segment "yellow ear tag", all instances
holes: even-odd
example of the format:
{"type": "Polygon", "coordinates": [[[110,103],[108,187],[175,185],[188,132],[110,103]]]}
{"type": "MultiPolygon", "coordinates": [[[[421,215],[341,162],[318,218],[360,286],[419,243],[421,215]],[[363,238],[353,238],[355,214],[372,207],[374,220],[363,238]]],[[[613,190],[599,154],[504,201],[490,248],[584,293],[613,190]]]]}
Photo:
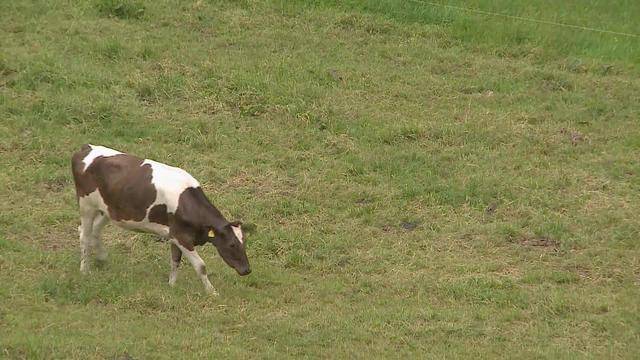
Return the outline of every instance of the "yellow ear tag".
{"type": "Polygon", "coordinates": [[[213,230],[210,230],[208,234],[209,237],[215,237],[215,234],[213,230]]]}

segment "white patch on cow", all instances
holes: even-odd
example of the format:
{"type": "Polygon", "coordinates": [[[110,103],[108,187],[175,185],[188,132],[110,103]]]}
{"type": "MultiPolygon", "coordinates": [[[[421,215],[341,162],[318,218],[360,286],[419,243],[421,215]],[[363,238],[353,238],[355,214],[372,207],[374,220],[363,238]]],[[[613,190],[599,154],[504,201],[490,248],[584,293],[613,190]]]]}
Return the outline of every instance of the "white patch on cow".
{"type": "Polygon", "coordinates": [[[243,243],[243,234],[240,226],[232,226],[232,230],[233,230],[236,236],[240,242],[241,243],[243,243]]]}
{"type": "Polygon", "coordinates": [[[168,213],[175,213],[177,208],[180,195],[186,189],[191,187],[195,188],[200,186],[199,182],[184,170],[151,160],[147,159],[141,165],[149,164],[152,168],[152,183],[155,187],[157,191],[156,199],[150,208],[157,204],[166,204],[168,213]]]}
{"type": "Polygon", "coordinates": [[[105,261],[107,257],[107,253],[101,238],[101,234],[104,227],[109,221],[109,217],[103,213],[99,213],[94,220],[92,230],[92,234],[93,246],[96,256],[99,261],[105,261]]]}
{"type": "Polygon", "coordinates": [[[117,155],[122,153],[116,150],[101,146],[99,146],[88,144],[92,149],[87,156],[83,159],[84,167],[83,171],[87,171],[86,170],[96,158],[101,156],[106,157],[117,155]]]}
{"type": "Polygon", "coordinates": [[[104,201],[98,190],[96,190],[89,194],[79,198],[79,202],[80,212],[82,213],[84,209],[89,210],[93,209],[102,211],[106,214],[108,214],[107,210],[107,206],[104,201]]]}
{"type": "Polygon", "coordinates": [[[179,265],[181,263],[173,261],[173,259],[171,259],[171,270],[168,283],[169,283],[170,286],[174,286],[177,280],[178,271],[179,265]]]}
{"type": "MultiPolygon", "coordinates": [[[[164,225],[151,222],[148,221],[148,214],[144,220],[139,222],[127,220],[117,221],[111,221],[116,225],[122,228],[130,230],[134,230],[153,233],[165,238],[169,238],[169,227],[164,225]]],[[[108,208],[98,190],[97,190],[87,195],[79,198],[79,205],[81,213],[84,211],[89,212],[95,212],[100,211],[110,219],[108,208]]]]}

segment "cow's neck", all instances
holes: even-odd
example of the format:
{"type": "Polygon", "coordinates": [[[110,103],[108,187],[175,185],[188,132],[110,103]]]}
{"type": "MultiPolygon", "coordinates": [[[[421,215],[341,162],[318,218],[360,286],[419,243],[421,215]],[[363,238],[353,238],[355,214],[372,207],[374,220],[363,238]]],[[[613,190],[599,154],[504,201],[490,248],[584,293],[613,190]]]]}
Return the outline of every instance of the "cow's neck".
{"type": "Polygon", "coordinates": [[[215,206],[210,203],[209,204],[210,206],[208,210],[208,214],[207,218],[210,220],[204,225],[217,229],[221,229],[227,225],[229,223],[215,206]]]}
{"type": "Polygon", "coordinates": [[[217,229],[221,229],[228,224],[228,222],[217,208],[208,200],[200,187],[195,188],[187,188],[180,196],[178,208],[175,214],[191,223],[203,227],[211,227],[217,229]]]}

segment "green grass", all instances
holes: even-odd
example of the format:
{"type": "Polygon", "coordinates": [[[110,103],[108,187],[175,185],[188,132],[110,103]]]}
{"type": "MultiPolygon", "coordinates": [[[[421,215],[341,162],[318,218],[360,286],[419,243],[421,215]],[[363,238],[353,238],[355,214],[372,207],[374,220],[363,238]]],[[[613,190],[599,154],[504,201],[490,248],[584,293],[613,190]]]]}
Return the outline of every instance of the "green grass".
{"type": "Polygon", "coordinates": [[[313,3],[317,6],[328,5],[380,15],[401,22],[446,26],[449,41],[465,44],[469,49],[509,58],[527,58],[535,63],[543,63],[553,58],[568,57],[568,68],[583,70],[593,64],[585,63],[583,57],[608,62],[628,62],[636,67],[640,64],[640,23],[635,19],[640,11],[640,3],[636,1],[620,0],[614,2],[594,1],[586,3],[580,0],[561,1],[489,0],[464,1],[460,0],[438,1],[409,0],[405,1],[387,0],[359,0],[333,1],[321,0],[311,1],[299,0],[300,3],[313,3]],[[524,21],[486,14],[486,12],[541,21],[552,22],[632,35],[608,34],[596,31],[574,29],[570,27],[541,24],[535,21],[524,21]],[[475,13],[474,9],[485,13],[475,13]]]}
{"type": "MultiPolygon", "coordinates": [[[[640,167],[636,153],[640,145],[640,40],[533,24],[396,1],[103,1],[0,1],[0,251],[0,358],[301,358],[427,357],[438,358],[635,358],[640,350],[640,167]],[[79,275],[78,218],[68,157],[84,142],[101,144],[185,168],[201,181],[207,193],[228,217],[257,224],[257,231],[247,241],[253,273],[241,279],[220,260],[212,247],[200,249],[220,298],[206,296],[194,271],[183,263],[176,288],[168,287],[169,248],[152,237],[108,227],[105,237],[110,259],[87,276],[79,275]]],[[[456,5],[638,34],[637,3],[623,0],[583,6],[581,2],[447,2],[456,5]]]]}

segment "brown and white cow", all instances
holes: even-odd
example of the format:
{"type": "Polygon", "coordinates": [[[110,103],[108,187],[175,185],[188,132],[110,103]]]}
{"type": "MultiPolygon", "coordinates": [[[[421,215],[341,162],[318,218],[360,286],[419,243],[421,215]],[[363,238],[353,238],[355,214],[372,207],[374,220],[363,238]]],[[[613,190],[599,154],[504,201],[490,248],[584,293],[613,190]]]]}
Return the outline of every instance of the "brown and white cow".
{"type": "Polygon", "coordinates": [[[171,271],[168,284],[174,285],[177,277],[177,271],[182,255],[186,256],[201,279],[208,292],[216,293],[207,276],[205,264],[196,251],[195,246],[213,243],[224,261],[241,275],[247,275],[251,271],[246,254],[240,222],[229,222],[207,198],[201,188],[199,182],[184,170],[117,151],[106,147],[86,144],[72,156],[72,168],[78,200],[81,222],[79,229],[81,248],[80,271],[88,272],[88,254],[93,246],[98,260],[106,260],[106,253],[100,237],[102,229],[110,220],[122,228],[154,233],[170,241],[171,247],[171,271]]]}

